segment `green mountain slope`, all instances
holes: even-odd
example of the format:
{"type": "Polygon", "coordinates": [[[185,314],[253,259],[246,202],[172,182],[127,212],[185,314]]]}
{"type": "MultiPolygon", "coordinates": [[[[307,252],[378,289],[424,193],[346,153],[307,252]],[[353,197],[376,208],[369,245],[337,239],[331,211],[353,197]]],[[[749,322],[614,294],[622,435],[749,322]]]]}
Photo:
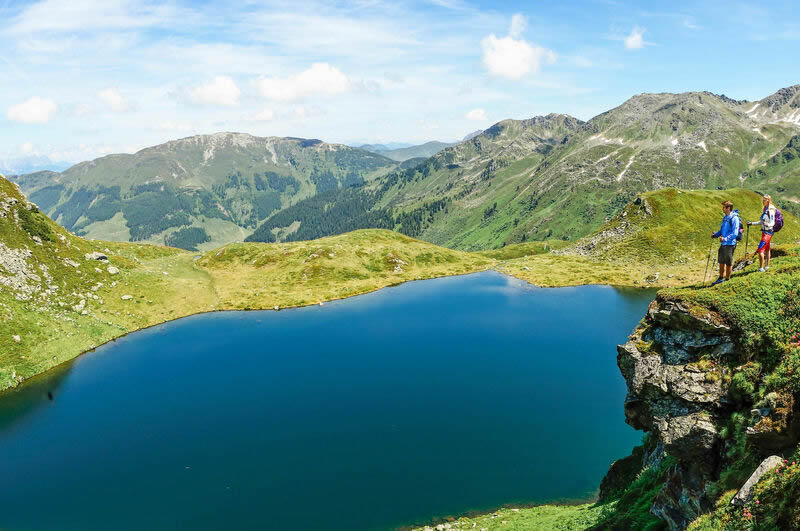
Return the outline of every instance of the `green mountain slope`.
{"type": "MultiPolygon", "coordinates": [[[[772,193],[782,209],[798,212],[800,189],[796,143],[800,128],[800,84],[779,91],[759,102],[743,102],[705,92],[639,95],[585,123],[565,115],[550,115],[523,121],[506,120],[495,125],[474,138],[443,150],[417,167],[391,173],[364,186],[364,199],[380,220],[393,219],[395,230],[442,245],[469,250],[485,249],[532,240],[564,239],[573,241],[598,229],[640,193],[666,187],[720,189],[740,187],[772,193]]],[[[336,193],[325,197],[323,215],[313,216],[313,209],[301,202],[251,235],[253,240],[288,234],[284,229],[294,221],[324,227],[324,220],[344,218],[336,193]]],[[[316,228],[303,233],[305,237],[323,236],[316,228]]],[[[349,202],[354,192],[349,191],[342,196],[349,202]]]]}
{"type": "Polygon", "coordinates": [[[303,198],[334,189],[361,184],[393,169],[397,163],[385,157],[345,146],[295,138],[261,138],[239,133],[220,133],[212,135],[189,137],[142,150],[132,155],[111,155],[76,165],[61,173],[40,172],[19,177],[17,181],[33,202],[63,226],[79,234],[95,238],[166,243],[192,248],[197,245],[203,248],[210,248],[230,241],[241,240],[271,214],[303,198]]]}
{"type": "MultiPolygon", "coordinates": [[[[468,209],[486,214],[482,220],[476,215],[469,224],[452,215],[427,223],[418,236],[440,244],[469,249],[522,241],[526,239],[576,239],[599,226],[639,193],[670,186],[685,188],[727,188],[743,186],[771,191],[786,204],[797,194],[785,194],[795,186],[790,178],[774,183],[752,172],[785,147],[800,130],[800,85],[782,91],[793,96],[769,112],[759,115],[757,104],[738,102],[708,93],[664,94],[645,94],[633,97],[622,105],[590,120],[538,160],[512,155],[505,161],[513,170],[498,171],[489,162],[479,161],[463,164],[463,174],[439,170],[426,178],[423,187],[430,201],[438,195],[450,197],[456,211],[468,209]],[[509,178],[514,180],[513,190],[503,180],[509,178]],[[486,176],[486,183],[480,182],[476,175],[486,176]]],[[[403,191],[399,205],[407,204],[410,193],[403,191]]],[[[766,106],[772,96],[758,104],[766,106]]]]}
{"type": "Polygon", "coordinates": [[[392,172],[359,188],[333,192],[300,202],[266,221],[249,237],[248,241],[272,241],[276,238],[307,239],[333,234],[340,230],[352,230],[376,220],[381,228],[393,228],[410,236],[445,242],[451,247],[478,248],[482,245],[470,246],[441,234],[477,233],[479,239],[488,217],[484,200],[513,197],[526,174],[525,169],[544,160],[545,156],[579,130],[582,122],[569,116],[555,114],[521,121],[504,120],[471,139],[443,150],[420,165],[392,172]]]}

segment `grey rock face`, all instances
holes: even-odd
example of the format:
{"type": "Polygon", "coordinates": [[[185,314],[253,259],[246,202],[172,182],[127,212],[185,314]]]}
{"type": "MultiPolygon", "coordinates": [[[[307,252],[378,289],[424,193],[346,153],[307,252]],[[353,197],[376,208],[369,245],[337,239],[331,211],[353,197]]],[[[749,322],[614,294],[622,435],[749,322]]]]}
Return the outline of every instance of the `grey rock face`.
{"type": "Polygon", "coordinates": [[[712,503],[705,492],[706,485],[718,477],[722,442],[716,427],[718,420],[729,410],[728,390],[722,377],[700,368],[707,365],[696,364],[702,358],[718,359],[735,356],[737,347],[729,327],[713,315],[696,315],[678,303],[659,301],[648,309],[648,320],[651,325],[638,341],[631,341],[618,347],[618,365],[628,387],[625,408],[626,421],[635,428],[650,431],[657,440],[653,456],[645,456],[645,460],[659,463],[664,454],[677,458],[678,464],[668,471],[666,483],[654,502],[650,512],[666,522],[670,529],[684,529],[691,521],[712,508],[712,503]]]}
{"type": "Polygon", "coordinates": [[[741,488],[731,501],[733,505],[741,506],[746,505],[752,500],[754,488],[764,474],[780,465],[783,460],[777,456],[770,456],[763,461],[741,488]]]}

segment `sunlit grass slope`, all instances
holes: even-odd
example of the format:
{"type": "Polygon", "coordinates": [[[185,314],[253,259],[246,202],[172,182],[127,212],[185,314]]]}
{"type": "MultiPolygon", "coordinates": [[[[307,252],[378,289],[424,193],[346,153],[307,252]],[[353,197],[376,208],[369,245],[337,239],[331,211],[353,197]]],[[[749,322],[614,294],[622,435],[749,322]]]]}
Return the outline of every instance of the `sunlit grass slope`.
{"type": "Polygon", "coordinates": [[[602,521],[614,508],[614,503],[602,506],[592,504],[572,505],[545,505],[532,507],[512,508],[502,508],[492,512],[475,516],[468,516],[457,518],[450,518],[444,523],[415,528],[415,531],[431,531],[435,529],[469,530],[474,529],[519,531],[538,530],[573,530],[588,529],[602,521]]]}
{"type": "MultiPolygon", "coordinates": [[[[713,261],[718,243],[710,239],[711,233],[718,230],[722,216],[720,203],[724,200],[730,199],[745,220],[757,220],[762,210],[761,196],[753,192],[741,189],[719,191],[664,189],[642,194],[635,201],[630,203],[612,220],[594,233],[555,253],[546,253],[512,259],[501,265],[503,271],[541,286],[577,285],[591,283],[630,285],[676,286],[702,282],[710,247],[713,261]]],[[[775,244],[791,244],[800,242],[800,221],[785,211],[785,227],[774,238],[775,244]]],[[[749,230],[749,243],[743,240],[737,248],[735,259],[743,258],[746,248],[750,254],[754,251],[762,234],[757,226],[749,230]]]]}
{"type": "Polygon", "coordinates": [[[368,229],[317,240],[276,244],[245,243],[233,244],[205,253],[196,264],[212,277],[215,292],[219,298],[217,309],[231,309],[299,306],[355,295],[410,280],[469,273],[490,268],[495,262],[485,257],[439,247],[386,230],[368,229]]]}

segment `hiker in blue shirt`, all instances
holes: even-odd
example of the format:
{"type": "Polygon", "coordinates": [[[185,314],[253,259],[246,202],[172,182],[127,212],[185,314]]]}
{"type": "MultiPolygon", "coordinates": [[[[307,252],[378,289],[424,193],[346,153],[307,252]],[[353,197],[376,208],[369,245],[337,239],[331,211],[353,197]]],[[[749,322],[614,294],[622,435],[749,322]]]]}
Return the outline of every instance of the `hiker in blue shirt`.
{"type": "Polygon", "coordinates": [[[718,252],[719,274],[719,278],[711,285],[716,285],[721,283],[730,279],[732,271],[733,258],[737,242],[739,238],[741,223],[738,210],[733,210],[733,203],[730,201],[721,202],[724,215],[719,232],[712,234],[711,238],[718,238],[721,244],[718,252]]]}

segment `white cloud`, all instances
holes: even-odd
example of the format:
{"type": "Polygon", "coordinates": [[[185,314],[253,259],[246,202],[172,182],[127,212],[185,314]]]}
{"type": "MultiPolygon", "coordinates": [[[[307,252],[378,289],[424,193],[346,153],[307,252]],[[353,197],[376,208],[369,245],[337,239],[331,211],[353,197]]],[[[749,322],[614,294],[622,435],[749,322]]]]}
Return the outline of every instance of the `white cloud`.
{"type": "Polygon", "coordinates": [[[270,121],[274,119],[275,115],[274,111],[271,109],[265,109],[261,111],[249,117],[248,116],[248,121],[261,122],[270,121]]]}
{"type": "Polygon", "coordinates": [[[537,73],[543,64],[553,64],[556,60],[556,54],[551,50],[541,47],[531,45],[527,41],[510,37],[499,38],[492,34],[481,41],[484,64],[492,75],[517,80],[530,73],[537,73]]]}
{"type": "Polygon", "coordinates": [[[487,121],[488,117],[485,110],[480,108],[469,111],[465,116],[467,119],[477,121],[487,121]]]}
{"type": "Polygon", "coordinates": [[[256,88],[263,97],[270,100],[283,101],[302,101],[315,96],[330,96],[352,91],[353,85],[346,75],[336,68],[326,63],[314,63],[310,68],[296,75],[285,78],[271,77],[261,77],[255,81],[256,88]]]}
{"type": "Polygon", "coordinates": [[[644,47],[645,43],[643,39],[643,35],[646,30],[647,29],[636,26],[628,36],[624,40],[625,48],[631,50],[636,49],[640,49],[644,47]]]}
{"type": "Polygon", "coordinates": [[[32,143],[28,142],[26,142],[21,145],[19,149],[21,153],[26,155],[31,154],[34,152],[34,147],[32,143]]]}
{"type": "Polygon", "coordinates": [[[230,77],[224,76],[216,76],[213,80],[196,87],[189,91],[189,97],[192,102],[200,104],[206,104],[226,106],[235,106],[239,104],[239,99],[241,92],[237,85],[230,77]]]}
{"type": "Polygon", "coordinates": [[[521,14],[517,13],[512,16],[512,19],[509,32],[509,36],[513,38],[520,38],[522,34],[527,27],[527,21],[526,17],[521,14]]]}
{"type": "Polygon", "coordinates": [[[57,105],[53,100],[37,97],[33,97],[22,103],[11,106],[8,110],[7,115],[8,119],[19,122],[26,123],[45,123],[49,121],[57,110],[57,105]]]}
{"type": "Polygon", "coordinates": [[[97,93],[97,96],[108,108],[114,112],[125,112],[129,110],[130,106],[123,96],[119,92],[119,91],[113,88],[107,88],[97,93]]]}
{"type": "Polygon", "coordinates": [[[533,45],[520,37],[527,27],[527,20],[522,14],[516,14],[512,16],[508,37],[499,38],[493,33],[481,40],[483,63],[492,75],[517,80],[530,73],[537,73],[543,64],[551,64],[555,62],[557,57],[554,51],[541,47],[533,45]]]}

